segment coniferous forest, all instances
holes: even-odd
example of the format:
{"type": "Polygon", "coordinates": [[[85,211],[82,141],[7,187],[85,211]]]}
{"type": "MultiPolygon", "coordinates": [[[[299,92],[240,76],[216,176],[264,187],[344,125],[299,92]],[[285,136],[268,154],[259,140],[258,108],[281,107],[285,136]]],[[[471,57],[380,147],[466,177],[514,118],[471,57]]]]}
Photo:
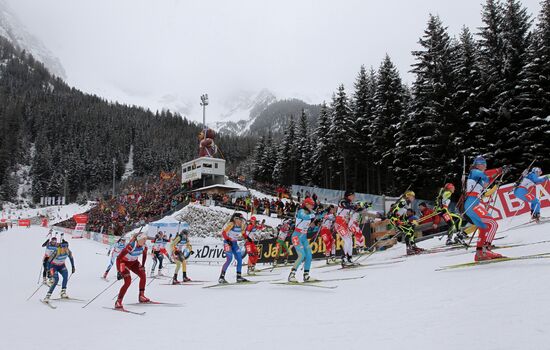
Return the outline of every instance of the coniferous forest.
{"type": "Polygon", "coordinates": [[[532,18],[518,0],[487,0],[481,10],[483,26],[474,30],[464,27],[457,37],[451,37],[441,17],[429,14],[424,32],[418,40],[419,49],[412,52],[416,63],[410,68],[415,77],[411,87],[404,84],[388,53],[377,68],[361,67],[352,90],[339,86],[331,101],[323,104],[315,130],[309,130],[304,121],[308,116],[291,117],[280,143],[274,143],[272,137],[262,137],[256,147],[253,173],[256,180],[284,184],[304,184],[336,189],[353,189],[360,192],[397,195],[410,185],[423,196],[433,196],[444,182],[460,183],[463,166],[463,156],[467,156],[467,166],[476,155],[486,155],[490,166],[511,165],[513,170],[508,179],[513,182],[534,158],[546,173],[550,168],[550,0],[541,1],[542,9],[537,18],[532,18]]]}
{"type": "MultiPolygon", "coordinates": [[[[177,171],[182,163],[196,157],[198,152],[198,142],[197,137],[201,127],[176,114],[166,111],[154,113],[139,107],[111,103],[96,96],[85,94],[65,84],[62,80],[51,75],[40,62],[34,60],[32,56],[14,47],[6,38],[0,38],[0,200],[15,200],[18,183],[17,164],[31,166],[30,176],[32,180],[31,196],[37,201],[41,196],[59,196],[64,194],[66,179],[68,198],[74,200],[78,194],[87,193],[112,183],[113,158],[115,160],[116,180],[120,181],[132,144],[134,153],[134,176],[157,175],[161,171],[177,171]]],[[[232,137],[221,137],[217,140],[226,156],[237,162],[251,155],[254,141],[249,138],[237,143],[232,137]]]]}

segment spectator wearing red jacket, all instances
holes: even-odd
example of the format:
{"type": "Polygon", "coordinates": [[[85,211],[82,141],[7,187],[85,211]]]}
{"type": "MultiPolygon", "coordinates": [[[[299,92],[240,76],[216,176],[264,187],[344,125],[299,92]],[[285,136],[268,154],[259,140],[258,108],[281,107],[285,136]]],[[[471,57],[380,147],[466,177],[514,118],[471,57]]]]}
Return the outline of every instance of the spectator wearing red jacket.
{"type": "Polygon", "coordinates": [[[436,233],[441,219],[439,215],[435,214],[433,210],[429,208],[428,207],[425,202],[423,202],[419,204],[419,209],[421,213],[421,216],[419,220],[419,224],[423,224],[430,223],[432,224],[431,229],[428,231],[431,233],[436,233]]]}

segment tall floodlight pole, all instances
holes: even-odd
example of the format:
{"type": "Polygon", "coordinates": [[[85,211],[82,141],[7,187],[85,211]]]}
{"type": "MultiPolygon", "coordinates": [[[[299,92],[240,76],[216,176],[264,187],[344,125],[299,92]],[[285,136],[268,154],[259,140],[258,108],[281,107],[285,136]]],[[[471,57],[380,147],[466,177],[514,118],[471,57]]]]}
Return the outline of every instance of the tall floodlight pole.
{"type": "Polygon", "coordinates": [[[66,169],[64,172],[64,191],[63,195],[64,199],[62,201],[62,204],[68,203],[67,192],[68,176],[68,172],[66,169]],[[63,203],[64,200],[65,203],[63,203]]]}
{"type": "MultiPolygon", "coordinates": [[[[209,103],[208,94],[204,94],[200,96],[201,100],[201,105],[203,108],[203,128],[204,138],[206,138],[207,130],[207,128],[205,118],[205,109],[206,107],[209,103]]],[[[206,179],[203,175],[203,187],[206,186],[206,179]]]]}
{"type": "Polygon", "coordinates": [[[209,103],[208,94],[204,94],[200,96],[201,100],[201,105],[203,108],[203,126],[204,130],[206,130],[205,113],[205,109],[206,107],[209,103]]]}
{"type": "Polygon", "coordinates": [[[112,198],[115,198],[115,180],[116,164],[116,160],[114,157],[112,162],[113,164],[113,175],[112,192],[112,198]]]}

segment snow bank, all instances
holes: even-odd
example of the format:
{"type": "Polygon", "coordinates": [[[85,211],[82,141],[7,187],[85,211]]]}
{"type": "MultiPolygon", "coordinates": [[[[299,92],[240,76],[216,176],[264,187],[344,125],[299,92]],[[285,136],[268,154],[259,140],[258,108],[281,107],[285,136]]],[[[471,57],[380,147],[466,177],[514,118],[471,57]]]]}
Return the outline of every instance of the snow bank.
{"type": "Polygon", "coordinates": [[[81,205],[74,203],[62,206],[52,206],[32,209],[25,206],[18,208],[19,206],[9,203],[2,206],[2,217],[9,220],[33,218],[40,216],[47,216],[49,220],[49,224],[52,225],[65,220],[76,214],[79,214],[87,211],[93,207],[93,203],[88,202],[86,205],[81,205]]]}
{"type": "MultiPolygon", "coordinates": [[[[191,226],[190,233],[193,238],[213,238],[220,239],[220,233],[225,224],[227,224],[235,211],[227,208],[216,206],[203,206],[199,204],[190,204],[171,216],[178,220],[187,222],[191,226]]],[[[262,215],[255,215],[258,221],[266,220],[266,225],[274,228],[280,224],[282,220],[275,218],[262,215]]],[[[250,213],[239,211],[247,220],[251,217],[250,213]]]]}

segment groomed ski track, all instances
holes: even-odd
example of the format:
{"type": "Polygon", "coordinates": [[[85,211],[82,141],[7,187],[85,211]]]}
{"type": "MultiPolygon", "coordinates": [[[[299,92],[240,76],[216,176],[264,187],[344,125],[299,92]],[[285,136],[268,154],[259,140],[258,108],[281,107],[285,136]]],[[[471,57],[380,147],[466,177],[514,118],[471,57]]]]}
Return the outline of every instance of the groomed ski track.
{"type": "MultiPolygon", "coordinates": [[[[24,300],[36,289],[47,228],[14,228],[0,234],[0,244],[2,248],[0,278],[2,282],[0,322],[3,348],[24,350],[39,349],[55,344],[56,349],[86,350],[109,349],[191,348],[204,349],[337,349],[342,348],[361,349],[545,349],[550,345],[550,259],[514,261],[445,271],[434,271],[443,266],[473,261],[474,249],[407,257],[400,263],[337,271],[338,266],[314,270],[324,262],[315,262],[311,274],[314,278],[325,279],[366,275],[363,279],[329,282],[339,287],[333,290],[314,288],[285,288],[267,283],[226,288],[203,289],[201,285],[182,288],[162,285],[166,280],[153,281],[145,293],[153,300],[184,304],[183,307],[153,307],[143,308],[129,305],[137,301],[137,281],[133,283],[124,300],[128,310],[147,313],[142,317],[103,309],[112,306],[121,281],[83,310],[82,303],[52,302],[58,309],[47,308],[38,301],[47,293],[45,286],[29,301],[24,300]]],[[[68,238],[75,257],[76,271],[69,282],[68,293],[71,297],[89,300],[109,284],[99,278],[108,264],[108,257],[96,254],[105,250],[105,246],[89,240],[68,238]]],[[[550,223],[506,232],[507,237],[494,243],[500,245],[550,240],[550,223]]],[[[221,266],[188,265],[188,274],[192,279],[216,282],[221,266]]],[[[550,252],[550,242],[498,250],[502,255],[515,256],[550,252]]],[[[398,245],[384,252],[376,253],[360,263],[364,264],[388,261],[404,254],[404,245],[398,245]]],[[[511,224],[505,220],[499,223],[502,228],[529,220],[525,215],[516,217],[511,224]]],[[[436,238],[418,244],[424,248],[439,246],[443,243],[436,238]]],[[[273,270],[284,280],[288,274],[290,267],[273,270]]],[[[231,266],[226,277],[232,283],[235,279],[235,269],[231,266]]],[[[272,280],[278,276],[257,276],[250,280],[272,280]]],[[[175,265],[169,265],[166,274],[171,275],[175,265]]],[[[59,286],[51,298],[58,298],[60,290],[59,286]]],[[[113,282],[116,272],[112,269],[109,278],[113,282]]],[[[549,217],[550,209],[544,209],[542,214],[549,217]]],[[[150,257],[147,262],[147,272],[151,265],[150,257]]]]}

